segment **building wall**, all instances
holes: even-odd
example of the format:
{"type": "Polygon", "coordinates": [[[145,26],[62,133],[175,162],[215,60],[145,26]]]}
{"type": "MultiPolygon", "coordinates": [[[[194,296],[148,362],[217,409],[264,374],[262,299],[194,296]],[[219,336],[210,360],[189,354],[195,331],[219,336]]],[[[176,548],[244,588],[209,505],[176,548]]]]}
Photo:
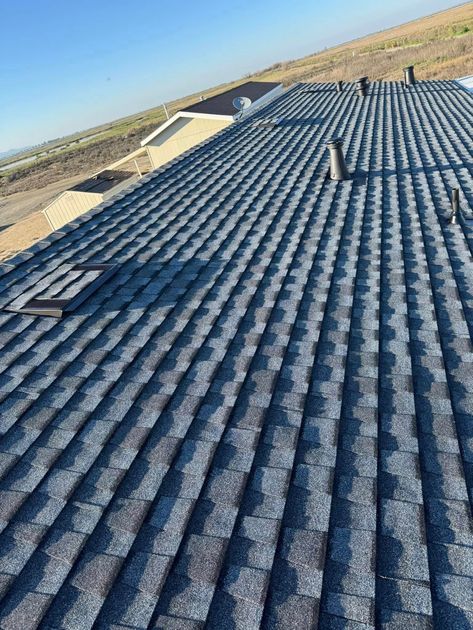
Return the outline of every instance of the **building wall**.
{"type": "Polygon", "coordinates": [[[93,208],[101,202],[103,198],[101,194],[76,191],[66,191],[47,207],[43,211],[53,229],[58,229],[67,223],[93,208]]]}
{"type": "Polygon", "coordinates": [[[150,159],[153,169],[157,168],[225,128],[232,122],[228,120],[222,120],[199,118],[189,118],[183,117],[178,119],[148,144],[147,147],[150,159]]]}
{"type": "Polygon", "coordinates": [[[58,229],[74,219],[92,209],[96,206],[124,189],[134,183],[139,179],[137,174],[130,173],[130,178],[124,181],[119,182],[116,186],[103,193],[95,193],[75,191],[66,191],[42,211],[53,229],[58,229]]]}

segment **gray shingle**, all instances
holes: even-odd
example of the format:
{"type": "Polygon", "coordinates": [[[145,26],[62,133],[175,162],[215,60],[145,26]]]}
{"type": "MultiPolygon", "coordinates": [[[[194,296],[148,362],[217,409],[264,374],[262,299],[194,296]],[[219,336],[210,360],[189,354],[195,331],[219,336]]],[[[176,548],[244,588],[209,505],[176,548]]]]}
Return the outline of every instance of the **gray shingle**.
{"type": "Polygon", "coordinates": [[[216,590],[205,625],[208,628],[214,630],[221,628],[223,618],[236,630],[246,630],[259,628],[262,619],[263,611],[263,607],[248,600],[235,597],[228,593],[216,590]]]}
{"type": "Polygon", "coordinates": [[[374,620],[374,613],[373,600],[366,598],[362,598],[352,595],[329,592],[327,598],[324,610],[331,615],[373,626],[374,620]]]}
{"type": "Polygon", "coordinates": [[[52,600],[52,596],[42,593],[23,591],[19,591],[14,599],[8,600],[0,613],[0,621],[4,627],[15,628],[21,628],[28,630],[37,628],[44,614],[50,605],[52,600]]]}
{"type": "Polygon", "coordinates": [[[260,605],[264,603],[267,585],[269,580],[269,573],[260,569],[245,567],[234,565],[230,565],[225,571],[222,578],[222,589],[235,597],[250,601],[260,605]]]}
{"type": "Polygon", "coordinates": [[[143,628],[147,627],[153,613],[155,605],[155,596],[151,596],[122,583],[118,583],[113,587],[103,605],[97,618],[97,627],[120,628],[143,628]]]}
{"type": "Polygon", "coordinates": [[[121,565],[121,561],[119,558],[103,554],[87,552],[81,559],[75,570],[74,575],[71,581],[72,585],[84,591],[104,597],[107,593],[117,574],[121,565]]]}
{"type": "Polygon", "coordinates": [[[276,591],[269,594],[268,611],[268,619],[267,623],[269,627],[280,627],[294,630],[311,629],[318,618],[319,604],[318,600],[307,597],[296,595],[287,596],[287,593],[279,593],[276,591]]]}
{"type": "Polygon", "coordinates": [[[127,584],[138,590],[142,591],[151,595],[158,595],[167,575],[171,560],[167,557],[138,552],[129,559],[125,570],[121,579],[127,584]]]}
{"type": "Polygon", "coordinates": [[[220,627],[222,617],[235,627],[404,628],[465,628],[473,626],[471,512],[468,490],[473,484],[473,344],[472,232],[465,214],[454,227],[445,221],[451,188],[459,188],[462,210],[471,206],[472,98],[454,82],[419,82],[407,91],[394,82],[371,84],[366,100],[321,84],[297,84],[256,116],[282,116],[282,123],[272,129],[254,126],[251,118],[222,132],[1,267],[0,303],[17,298],[80,256],[83,261],[114,258],[121,271],[63,321],[0,312],[1,365],[0,386],[0,616],[4,627],[88,628],[129,627],[197,628],[220,627]],[[353,182],[328,181],[326,139],[342,130],[353,182]]]}
{"type": "Polygon", "coordinates": [[[47,626],[65,628],[68,630],[79,630],[92,628],[94,622],[103,603],[103,599],[97,595],[84,591],[79,590],[71,586],[66,586],[54,600],[54,606],[50,606],[42,622],[47,626]]]}
{"type": "Polygon", "coordinates": [[[53,557],[66,562],[72,565],[83,547],[86,537],[83,533],[64,530],[54,529],[51,530],[42,547],[43,551],[47,554],[53,557]]]}
{"type": "Polygon", "coordinates": [[[170,578],[162,595],[158,610],[163,614],[167,613],[173,616],[182,617],[199,621],[206,621],[215,586],[208,583],[193,581],[186,577],[177,575],[170,578]]]}

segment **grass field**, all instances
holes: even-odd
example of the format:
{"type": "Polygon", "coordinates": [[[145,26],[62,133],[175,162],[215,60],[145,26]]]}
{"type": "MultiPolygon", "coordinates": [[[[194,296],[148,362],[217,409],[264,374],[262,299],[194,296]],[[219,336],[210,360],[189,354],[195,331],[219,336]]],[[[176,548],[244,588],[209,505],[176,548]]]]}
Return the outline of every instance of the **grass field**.
{"type": "MultiPolygon", "coordinates": [[[[340,80],[350,81],[359,76],[366,75],[372,80],[390,80],[402,78],[402,67],[412,64],[416,66],[416,76],[421,79],[434,78],[454,78],[473,73],[473,1],[463,5],[384,31],[367,36],[296,60],[279,62],[268,68],[234,82],[212,88],[201,93],[208,97],[250,79],[282,82],[286,85],[299,81],[327,81],[340,80]]],[[[54,197],[60,184],[72,178],[86,177],[139,147],[140,140],[165,120],[164,109],[160,106],[59,140],[9,160],[63,147],[55,153],[38,158],[32,163],[0,172],[0,225],[10,224],[18,209],[18,219],[43,207],[54,197]],[[26,213],[20,207],[22,199],[29,209],[26,213]],[[1,220],[8,213],[8,221],[1,220]]],[[[167,104],[170,115],[197,100],[199,95],[193,94],[167,104]]],[[[8,163],[8,159],[0,162],[0,167],[8,163]]]]}
{"type": "Polygon", "coordinates": [[[416,75],[419,79],[456,78],[473,72],[473,1],[455,8],[347,43],[298,60],[275,64],[258,75],[262,80],[280,80],[287,84],[299,81],[326,81],[341,80],[350,81],[359,76],[366,74],[372,80],[399,80],[402,76],[402,68],[412,64],[416,66],[416,75]]]}

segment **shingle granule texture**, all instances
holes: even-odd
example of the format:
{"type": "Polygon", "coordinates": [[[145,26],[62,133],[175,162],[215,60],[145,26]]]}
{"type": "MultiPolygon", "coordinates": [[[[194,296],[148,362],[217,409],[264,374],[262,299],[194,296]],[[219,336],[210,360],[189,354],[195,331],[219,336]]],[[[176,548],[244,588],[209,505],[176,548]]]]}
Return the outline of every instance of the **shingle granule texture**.
{"type": "Polygon", "coordinates": [[[473,97],[452,81],[420,82],[408,90],[396,83],[373,83],[364,99],[347,86],[340,95],[333,84],[297,85],[252,117],[232,126],[2,266],[0,307],[70,265],[89,261],[120,264],[119,272],[69,316],[59,320],[0,311],[0,627],[5,629],[172,628],[181,630],[207,628],[368,628],[465,629],[473,627],[473,539],[471,509],[473,474],[473,220],[473,97]],[[352,180],[338,183],[328,180],[327,140],[341,135],[352,180]],[[450,189],[459,188],[463,216],[456,226],[448,223],[450,189]],[[255,126],[255,118],[281,118],[277,127],[255,126]]]}

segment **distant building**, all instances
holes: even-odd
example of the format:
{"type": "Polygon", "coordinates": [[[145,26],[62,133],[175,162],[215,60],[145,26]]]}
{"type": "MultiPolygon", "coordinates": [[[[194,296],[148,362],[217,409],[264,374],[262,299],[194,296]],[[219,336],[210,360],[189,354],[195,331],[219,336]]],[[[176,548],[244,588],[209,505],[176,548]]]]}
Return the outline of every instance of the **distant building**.
{"type": "Polygon", "coordinates": [[[273,82],[260,82],[250,81],[213,97],[202,100],[177,113],[142,141],[141,145],[147,149],[152,168],[155,169],[171,160],[222,130],[234,122],[238,116],[238,112],[233,105],[233,100],[238,97],[246,97],[252,100],[251,106],[245,111],[245,115],[282,93],[283,89],[282,84],[273,82]]]}
{"type": "Polygon", "coordinates": [[[139,177],[137,172],[122,170],[105,170],[65,191],[45,208],[43,212],[53,230],[58,229],[79,216],[88,211],[136,181],[139,177]]]}

